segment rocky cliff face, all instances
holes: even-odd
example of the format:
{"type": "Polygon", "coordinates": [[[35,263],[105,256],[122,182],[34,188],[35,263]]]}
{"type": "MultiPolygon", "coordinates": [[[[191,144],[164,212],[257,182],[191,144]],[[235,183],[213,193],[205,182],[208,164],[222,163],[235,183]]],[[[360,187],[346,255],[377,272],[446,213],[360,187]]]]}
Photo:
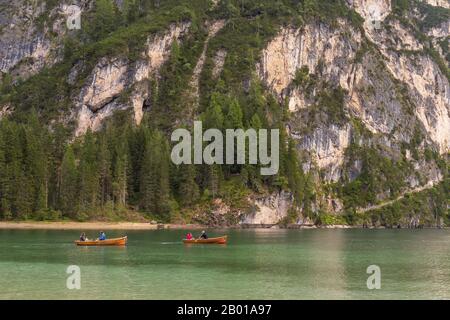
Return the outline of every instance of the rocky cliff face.
{"type": "MultiPolygon", "coordinates": [[[[308,25],[301,29],[285,28],[271,41],[263,52],[261,62],[257,67],[262,80],[277,94],[280,100],[288,99],[289,110],[294,113],[302,109],[306,109],[315,104],[320,90],[320,85],[318,84],[308,90],[292,84],[298,70],[306,66],[309,74],[318,74],[318,80],[323,84],[331,83],[351,92],[354,84],[355,68],[353,62],[361,41],[361,36],[360,32],[352,30],[347,23],[341,20],[339,28],[332,28],[323,24],[308,25]],[[343,35],[345,31],[350,32],[348,37],[343,35]]],[[[333,180],[339,179],[339,168],[343,161],[343,154],[350,141],[350,126],[344,126],[321,124],[312,132],[308,135],[301,134],[301,129],[310,124],[299,113],[294,122],[290,124],[291,135],[299,140],[299,147],[310,152],[320,168],[328,168],[328,179],[333,180]]]]}
{"type": "MultiPolygon", "coordinates": [[[[144,101],[150,93],[149,88],[144,85],[140,85],[142,82],[151,78],[158,79],[158,71],[169,56],[173,41],[179,41],[182,36],[188,31],[190,23],[177,24],[172,24],[166,32],[148,39],[146,47],[139,60],[135,62],[130,62],[126,57],[106,58],[100,60],[95,67],[88,78],[80,93],[76,103],[78,124],[75,135],[82,135],[88,129],[96,130],[100,127],[102,120],[112,115],[113,111],[131,108],[133,108],[136,123],[139,124],[143,115],[144,101]],[[116,100],[124,90],[131,90],[129,101],[121,102],[116,100]]],[[[76,73],[79,66],[75,66],[71,73],[76,73]]]]}
{"type": "MultiPolygon", "coordinates": [[[[356,28],[343,20],[333,28],[325,24],[309,24],[301,28],[284,27],[263,50],[261,61],[257,66],[259,76],[267,86],[281,101],[287,100],[292,117],[289,126],[289,134],[297,140],[299,150],[307,154],[311,162],[321,170],[325,181],[336,182],[343,178],[343,165],[349,161],[346,157],[346,151],[353,142],[363,146],[376,146],[398,154],[402,144],[409,144],[417,133],[414,128],[423,133],[424,139],[418,148],[425,148],[428,144],[443,154],[449,153],[450,144],[450,108],[449,81],[436,62],[424,50],[425,44],[416,37],[413,30],[391,16],[391,1],[347,1],[364,19],[363,30],[356,28]],[[338,121],[311,118],[308,112],[314,108],[320,112],[321,105],[318,96],[329,86],[343,89],[345,93],[342,106],[344,117],[338,121]],[[358,129],[355,125],[355,120],[371,133],[371,138],[358,141],[358,129]],[[311,83],[298,85],[295,78],[302,67],[311,83]],[[372,8],[376,8],[379,26],[374,27],[372,8]]],[[[434,184],[442,180],[442,173],[434,166],[424,161],[415,161],[410,158],[416,171],[423,174],[421,182],[412,174],[408,182],[411,189],[421,185],[434,184]]],[[[434,37],[448,37],[448,21],[428,32],[434,37]]],[[[356,163],[356,177],[359,169],[356,163]]],[[[432,5],[442,5],[436,2],[432,5]]]]}
{"type": "Polygon", "coordinates": [[[447,0],[426,0],[422,1],[430,5],[435,6],[443,7],[448,9],[449,7],[450,9],[450,2],[447,0]]]}
{"type": "MultiPolygon", "coordinates": [[[[343,21],[333,28],[324,24],[310,24],[301,28],[283,28],[279,33],[267,46],[263,52],[261,62],[257,67],[260,77],[273,92],[282,100],[287,99],[290,111],[294,114],[290,127],[292,136],[299,141],[299,148],[308,152],[319,168],[326,170],[326,179],[330,181],[339,181],[345,151],[353,139],[351,117],[360,120],[369,131],[380,137],[385,136],[380,143],[389,148],[412,140],[411,123],[417,123],[426,134],[427,141],[435,145],[442,154],[448,152],[450,145],[449,137],[450,129],[450,109],[449,82],[438,66],[423,50],[423,45],[414,37],[413,33],[394,19],[383,20],[377,30],[368,22],[372,17],[367,11],[368,1],[349,1],[351,5],[365,18],[364,33],[343,21]],[[311,108],[317,101],[317,96],[322,88],[330,86],[343,88],[346,92],[343,107],[347,119],[341,124],[322,122],[317,123],[317,127],[304,134],[311,125],[311,119],[306,118],[303,109],[311,108]],[[314,87],[306,89],[294,83],[296,72],[305,65],[308,73],[315,76],[314,87]],[[407,106],[397,92],[401,87],[408,91],[409,105],[407,106]],[[366,50],[364,46],[370,46],[371,50],[366,50]]],[[[380,18],[384,19],[390,14],[390,1],[376,2],[381,10],[380,18]]]]}
{"type": "Polygon", "coordinates": [[[282,192],[265,197],[261,197],[255,200],[255,209],[253,213],[247,214],[243,216],[241,222],[242,224],[259,225],[271,225],[276,224],[288,215],[288,209],[292,206],[293,202],[292,194],[285,192],[282,192]]]}
{"type": "Polygon", "coordinates": [[[69,15],[68,8],[70,4],[76,4],[82,11],[87,9],[92,5],[90,1],[84,0],[69,2],[62,2],[54,6],[44,1],[14,1],[2,0],[0,3],[0,23],[1,27],[0,32],[0,72],[7,73],[15,79],[19,78],[24,79],[40,71],[45,67],[50,67],[62,59],[63,37],[67,33],[66,20],[69,15]]]}

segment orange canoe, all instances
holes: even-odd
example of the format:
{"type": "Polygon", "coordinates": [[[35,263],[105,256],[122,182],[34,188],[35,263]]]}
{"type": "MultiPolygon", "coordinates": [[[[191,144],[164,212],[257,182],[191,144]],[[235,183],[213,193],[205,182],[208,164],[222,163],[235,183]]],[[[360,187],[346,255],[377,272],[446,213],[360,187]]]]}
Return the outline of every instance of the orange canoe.
{"type": "Polygon", "coordinates": [[[227,241],[227,236],[224,236],[220,237],[204,239],[195,239],[189,240],[185,239],[184,238],[183,243],[188,244],[225,244],[227,241]]]}
{"type": "Polygon", "coordinates": [[[78,240],[74,243],[79,246],[125,246],[127,243],[127,236],[124,237],[108,239],[104,240],[96,240],[82,241],[78,240]]]}

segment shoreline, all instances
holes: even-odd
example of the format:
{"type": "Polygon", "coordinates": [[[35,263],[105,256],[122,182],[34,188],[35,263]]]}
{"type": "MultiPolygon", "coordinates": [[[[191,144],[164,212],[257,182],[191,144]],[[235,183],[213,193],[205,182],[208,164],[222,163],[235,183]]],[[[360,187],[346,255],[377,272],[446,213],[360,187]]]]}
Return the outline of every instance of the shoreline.
{"type": "Polygon", "coordinates": [[[48,222],[30,221],[19,221],[15,222],[7,221],[0,221],[0,230],[4,230],[8,229],[15,230],[148,230],[171,229],[180,229],[184,228],[199,229],[203,226],[195,225],[181,225],[155,224],[139,222],[105,222],[99,221],[85,222],[63,221],[48,222]]]}
{"type": "Polygon", "coordinates": [[[93,221],[87,222],[65,221],[0,221],[0,230],[80,230],[78,231],[87,230],[160,230],[164,229],[169,230],[192,229],[190,230],[211,229],[262,229],[266,230],[271,229],[339,229],[360,228],[357,226],[337,225],[320,227],[312,225],[297,225],[294,227],[280,227],[277,225],[258,225],[260,224],[250,225],[220,226],[210,226],[195,224],[158,224],[147,222],[113,222],[93,221]]]}
{"type": "MultiPolygon", "coordinates": [[[[285,227],[280,227],[276,225],[271,226],[253,225],[219,226],[209,226],[194,224],[154,224],[147,222],[108,222],[96,221],[86,222],[64,221],[50,221],[46,222],[34,221],[0,221],[0,230],[77,230],[81,231],[86,230],[160,230],[164,229],[169,230],[191,229],[189,230],[210,229],[273,229],[277,230],[282,229],[300,229],[304,230],[315,229],[365,229],[369,230],[378,229],[390,229],[382,226],[376,227],[363,228],[363,226],[337,225],[318,226],[312,225],[292,225],[285,227]]],[[[438,229],[440,228],[425,227],[425,229],[438,229]]],[[[400,228],[404,230],[409,228],[400,228]]]]}

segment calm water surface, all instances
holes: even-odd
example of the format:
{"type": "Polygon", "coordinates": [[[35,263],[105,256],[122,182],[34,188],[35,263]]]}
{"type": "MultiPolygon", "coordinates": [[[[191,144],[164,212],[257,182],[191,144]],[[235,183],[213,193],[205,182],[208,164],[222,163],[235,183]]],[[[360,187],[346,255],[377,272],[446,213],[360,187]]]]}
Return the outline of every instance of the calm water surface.
{"type": "MultiPolygon", "coordinates": [[[[180,241],[187,230],[133,231],[110,231],[106,234],[111,237],[127,234],[129,238],[128,247],[76,247],[72,241],[80,236],[78,231],[0,230],[0,299],[220,299],[422,299],[450,299],[450,230],[211,230],[209,236],[229,234],[229,242],[226,246],[214,245],[185,246],[180,241]],[[66,268],[70,265],[78,265],[81,269],[81,290],[68,290],[66,286],[66,268]],[[380,290],[368,290],[366,268],[374,264],[381,268],[382,286],[380,290]]],[[[95,233],[89,232],[87,236],[94,237],[95,233]]]]}

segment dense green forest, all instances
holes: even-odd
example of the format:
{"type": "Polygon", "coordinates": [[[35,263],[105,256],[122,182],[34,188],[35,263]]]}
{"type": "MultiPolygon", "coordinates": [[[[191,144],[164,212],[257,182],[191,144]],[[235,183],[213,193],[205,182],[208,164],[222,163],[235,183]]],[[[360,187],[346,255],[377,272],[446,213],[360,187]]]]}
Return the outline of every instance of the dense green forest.
{"type": "MultiPolygon", "coordinates": [[[[362,18],[341,1],[298,0],[224,0],[213,10],[207,0],[180,1],[125,0],[120,11],[111,0],[96,0],[94,9],[84,14],[82,30],[70,33],[64,41],[64,60],[25,80],[12,81],[6,74],[2,77],[0,102],[13,104],[16,110],[11,116],[0,121],[0,218],[5,219],[34,219],[41,220],[72,219],[139,220],[144,218],[167,222],[212,222],[197,213],[210,211],[215,198],[223,199],[230,207],[230,215],[226,217],[226,223],[233,224],[238,222],[232,213],[253,210],[247,198],[253,194],[268,194],[285,189],[293,194],[294,204],[285,223],[295,222],[300,212],[317,223],[359,223],[377,215],[390,223],[399,215],[400,207],[388,207],[386,211],[360,216],[355,209],[377,203],[377,194],[389,187],[393,199],[403,190],[406,173],[410,169],[404,159],[394,161],[379,154],[375,149],[353,146],[346,152],[364,162],[364,170],[357,179],[324,186],[317,181],[318,171],[303,172],[302,165],[304,159],[284,129],[290,117],[286,104],[276,100],[252,73],[261,50],[282,24],[302,25],[311,20],[325,21],[331,24],[343,16],[357,28],[361,28],[362,18]],[[59,121],[72,106],[70,101],[100,57],[123,55],[135,60],[149,34],[161,31],[172,22],[192,21],[191,38],[180,44],[174,43],[169,60],[162,68],[159,82],[142,123],[136,127],[129,111],[119,111],[97,132],[88,132],[80,138],[73,139],[74,124],[59,121]],[[276,176],[261,176],[257,165],[174,165],[170,159],[172,130],[181,125],[190,129],[193,119],[202,119],[204,128],[281,129],[280,171],[276,176]],[[200,107],[191,113],[185,104],[189,81],[205,40],[204,22],[213,19],[227,19],[227,25],[208,47],[208,55],[200,81],[200,107]],[[313,206],[314,201],[325,193],[337,195],[344,201],[345,214],[337,219],[328,213],[313,206]],[[213,63],[211,53],[222,47],[229,53],[221,76],[218,81],[212,78],[213,63]],[[71,68],[82,59],[86,66],[74,85],[65,80],[71,68]],[[244,90],[241,84],[246,81],[249,87],[244,90]]],[[[431,210],[430,214],[448,219],[447,200],[449,191],[448,177],[429,194],[417,196],[424,210],[431,210]]],[[[320,95],[330,120],[337,123],[347,116],[342,109],[343,93],[339,87],[320,95]]],[[[446,175],[447,163],[434,151],[429,151],[430,159],[436,160],[446,175]]],[[[306,85],[308,70],[300,70],[295,80],[296,85],[306,85]]],[[[401,203],[403,212],[418,207],[413,200],[401,203]]],[[[405,4],[396,0],[396,8],[400,16],[405,4]]],[[[147,85],[156,88],[155,82],[149,81],[147,85]]],[[[424,28],[433,21],[429,18],[424,28]]]]}
{"type": "MultiPolygon", "coordinates": [[[[116,114],[101,131],[94,133],[90,132],[74,142],[69,142],[70,131],[60,125],[50,131],[39,122],[37,115],[34,111],[23,123],[4,120],[0,122],[0,191],[2,201],[0,209],[4,219],[53,219],[66,218],[82,220],[90,218],[137,218],[130,211],[136,209],[162,221],[170,221],[185,208],[200,204],[207,205],[214,197],[237,198],[244,197],[247,188],[260,192],[268,188],[275,190],[302,183],[303,175],[288,178],[286,173],[288,166],[292,171],[298,164],[292,144],[282,150],[280,174],[276,176],[260,176],[259,169],[253,165],[185,165],[175,166],[170,159],[170,143],[164,132],[150,127],[147,118],[141,126],[135,126],[130,115],[126,112],[116,114]]],[[[225,116],[215,97],[203,115],[204,123],[213,128],[225,127],[224,121],[234,121],[226,125],[244,129],[242,111],[238,103],[230,98],[225,116]]],[[[255,128],[262,127],[262,122],[255,113],[248,123],[255,128]]],[[[241,210],[242,200],[234,203],[241,210]]]]}

